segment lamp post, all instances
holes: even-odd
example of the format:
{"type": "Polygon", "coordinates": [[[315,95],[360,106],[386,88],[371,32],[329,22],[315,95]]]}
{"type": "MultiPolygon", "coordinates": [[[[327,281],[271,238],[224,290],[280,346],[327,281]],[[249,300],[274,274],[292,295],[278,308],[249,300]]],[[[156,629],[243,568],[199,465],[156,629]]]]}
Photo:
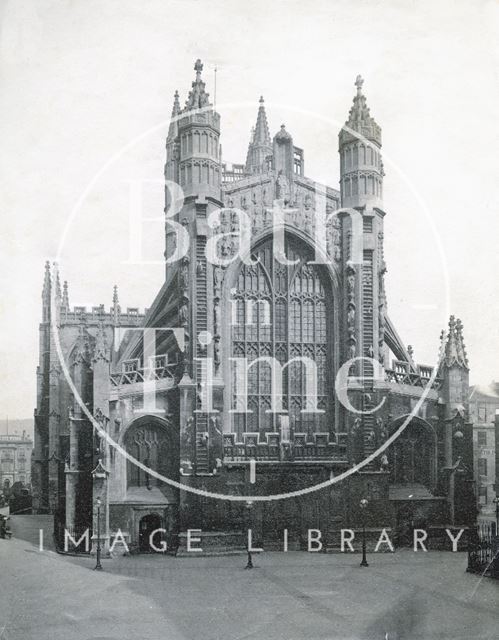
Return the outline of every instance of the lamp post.
{"type": "Polygon", "coordinates": [[[98,496],[96,500],[97,510],[97,542],[96,565],[94,570],[102,571],[101,558],[100,532],[100,516],[101,500],[98,496]]]}
{"type": "Polygon", "coordinates": [[[363,531],[362,546],[362,559],[360,565],[362,567],[369,567],[366,556],[366,518],[365,514],[368,504],[368,500],[364,497],[360,502],[361,511],[362,515],[362,527],[363,531]]]}
{"type": "Polygon", "coordinates": [[[249,539],[249,533],[248,531],[251,527],[251,517],[252,501],[246,501],[246,505],[248,516],[247,520],[249,526],[246,533],[247,535],[247,563],[244,569],[253,569],[252,556],[250,548],[249,539]]]}

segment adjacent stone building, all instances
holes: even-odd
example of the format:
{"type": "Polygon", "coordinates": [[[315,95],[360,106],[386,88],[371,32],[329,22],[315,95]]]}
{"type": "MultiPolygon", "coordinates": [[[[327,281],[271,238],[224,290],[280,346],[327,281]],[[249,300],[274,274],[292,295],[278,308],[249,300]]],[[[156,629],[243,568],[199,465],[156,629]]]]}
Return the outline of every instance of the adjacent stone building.
{"type": "Polygon", "coordinates": [[[474,462],[476,489],[480,516],[486,519],[495,519],[496,507],[495,503],[497,475],[496,464],[496,452],[497,444],[495,434],[495,424],[496,414],[499,410],[499,383],[493,382],[488,385],[474,386],[470,388],[470,399],[469,403],[470,417],[473,424],[474,462]]]}
{"type": "Polygon", "coordinates": [[[340,189],[317,183],[306,176],[304,153],[283,124],[272,138],[262,97],[244,164],[226,165],[221,156],[221,120],[206,92],[199,60],[191,90],[183,108],[176,92],[166,146],[166,188],[165,282],[145,316],[132,309],[121,312],[116,294],[111,308],[76,309],[69,306],[67,287],[46,266],[40,343],[33,479],[37,509],[59,512],[68,527],[95,525],[95,498],[102,499],[105,544],[121,531],[132,548],[146,548],[150,532],[160,526],[171,549],[183,544],[186,529],[201,528],[202,546],[225,540],[226,545],[243,544],[241,533],[250,523],[260,544],[270,549],[287,528],[290,540],[303,545],[308,528],[318,528],[333,541],[339,529],[361,525],[360,499],[368,498],[367,518],[370,528],[390,527],[395,533],[416,525],[470,525],[474,520],[472,429],[468,412],[468,369],[461,322],[452,317],[434,352],[440,351],[437,367],[417,364],[389,318],[385,285],[382,132],[367,107],[360,76],[346,125],[339,133],[340,189]],[[327,484],[369,458],[368,464],[334,484],[327,484]],[[375,452],[404,425],[398,437],[379,456],[375,452]],[[180,208],[170,185],[179,184],[184,195],[180,208]],[[336,383],[344,370],[346,400],[336,383]],[[308,385],[315,372],[317,385],[312,397],[308,385]],[[294,494],[286,499],[262,499],[284,493],[294,494]],[[323,489],[299,494],[321,482],[323,489]],[[249,238],[249,246],[241,252],[241,238],[249,238]],[[57,356],[57,335],[65,365],[57,356]],[[244,497],[239,501],[223,500],[226,495],[244,497]]]}
{"type": "Polygon", "coordinates": [[[33,442],[24,431],[22,435],[16,434],[0,434],[0,491],[11,488],[14,483],[20,482],[25,486],[29,487],[31,482],[31,455],[33,442]]]}

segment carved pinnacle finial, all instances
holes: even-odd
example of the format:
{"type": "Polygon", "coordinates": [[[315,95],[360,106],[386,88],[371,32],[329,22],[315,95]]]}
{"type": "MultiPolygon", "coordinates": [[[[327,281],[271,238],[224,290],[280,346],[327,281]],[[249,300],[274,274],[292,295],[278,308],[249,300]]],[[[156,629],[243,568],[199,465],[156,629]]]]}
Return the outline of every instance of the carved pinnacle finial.
{"type": "Polygon", "coordinates": [[[461,320],[457,318],[456,323],[456,333],[457,347],[460,363],[466,367],[468,367],[468,362],[467,355],[464,343],[463,330],[463,324],[461,320]]]}
{"type": "Polygon", "coordinates": [[[55,261],[53,265],[55,277],[55,293],[56,299],[61,299],[62,296],[61,287],[59,274],[58,265],[55,261]]]}
{"type": "Polygon", "coordinates": [[[44,289],[49,289],[50,287],[51,282],[50,271],[50,262],[46,260],[45,264],[44,279],[44,289]]]}
{"type": "Polygon", "coordinates": [[[175,90],[174,96],[174,100],[172,112],[172,117],[177,115],[178,114],[180,110],[179,95],[178,90],[175,90]]]}
{"type": "Polygon", "coordinates": [[[42,291],[42,299],[45,307],[46,306],[50,305],[51,283],[50,262],[46,260],[45,266],[44,279],[42,291]]]}
{"type": "Polygon", "coordinates": [[[263,96],[260,96],[256,124],[252,129],[246,161],[246,170],[251,173],[263,171],[265,164],[265,157],[271,154],[272,151],[270,134],[268,125],[263,96]]]}
{"type": "Polygon", "coordinates": [[[360,95],[362,91],[362,88],[364,81],[361,75],[357,75],[355,83],[355,85],[357,88],[357,93],[360,95]]]}
{"type": "Polygon", "coordinates": [[[468,369],[468,361],[464,345],[463,332],[463,327],[462,322],[453,315],[451,315],[449,321],[449,329],[446,337],[445,352],[445,363],[448,368],[456,365],[468,369]]]}
{"type": "Polygon", "coordinates": [[[68,284],[66,280],[65,280],[63,284],[63,291],[62,306],[66,308],[67,309],[69,309],[68,285],[68,284]]]}
{"type": "Polygon", "coordinates": [[[103,321],[99,322],[99,326],[96,337],[94,353],[93,358],[94,363],[100,360],[109,362],[109,355],[107,345],[107,340],[106,336],[103,321]]]}
{"type": "Polygon", "coordinates": [[[113,303],[112,312],[114,316],[114,320],[116,324],[119,320],[119,315],[121,311],[120,304],[119,306],[118,290],[118,286],[114,284],[113,291],[113,303]]]}
{"type": "Polygon", "coordinates": [[[196,79],[199,80],[201,76],[201,73],[203,69],[203,65],[200,59],[198,58],[194,66],[194,70],[196,71],[196,79]]]}

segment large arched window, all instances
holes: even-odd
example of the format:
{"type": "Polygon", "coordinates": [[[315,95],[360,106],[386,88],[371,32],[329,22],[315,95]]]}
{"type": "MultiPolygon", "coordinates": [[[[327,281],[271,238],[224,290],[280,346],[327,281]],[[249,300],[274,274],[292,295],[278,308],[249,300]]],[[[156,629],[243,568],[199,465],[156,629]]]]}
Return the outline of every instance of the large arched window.
{"type": "MultiPolygon", "coordinates": [[[[330,392],[331,356],[332,292],[328,278],[319,265],[309,264],[315,259],[312,251],[299,240],[285,235],[285,253],[289,261],[299,261],[291,266],[281,264],[274,256],[272,239],[267,240],[254,251],[251,257],[260,264],[242,265],[236,279],[232,306],[232,358],[246,358],[248,363],[247,386],[248,391],[247,402],[249,413],[232,413],[232,429],[240,438],[244,432],[258,432],[262,435],[269,431],[281,431],[281,436],[296,433],[305,433],[310,437],[313,433],[332,431],[332,396],[330,392]],[[272,393],[281,393],[271,388],[271,366],[262,360],[249,367],[250,361],[267,356],[275,358],[282,366],[296,358],[304,358],[314,363],[317,373],[317,407],[323,413],[302,413],[311,406],[307,404],[306,365],[301,361],[292,362],[283,369],[282,413],[270,413],[272,393]]],[[[231,376],[231,409],[238,410],[237,394],[242,392],[233,361],[231,376]]]]}
{"type": "MultiPolygon", "coordinates": [[[[165,428],[156,422],[145,422],[141,420],[137,425],[132,425],[126,433],[124,442],[127,453],[150,469],[168,477],[174,464],[174,454],[171,441],[165,428]]],[[[144,487],[149,489],[155,486],[161,486],[163,483],[146,472],[127,459],[127,487],[144,487]]]]}

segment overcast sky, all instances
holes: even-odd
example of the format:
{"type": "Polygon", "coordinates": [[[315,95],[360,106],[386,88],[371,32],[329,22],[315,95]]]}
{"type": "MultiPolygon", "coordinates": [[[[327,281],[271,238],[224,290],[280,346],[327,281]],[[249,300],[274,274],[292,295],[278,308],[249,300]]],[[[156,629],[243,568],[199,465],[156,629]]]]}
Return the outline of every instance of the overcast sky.
{"type": "Polygon", "coordinates": [[[163,281],[161,224],[150,223],[143,245],[148,258],[159,264],[128,265],[129,180],[142,178],[152,181],[144,197],[148,216],[162,216],[161,187],[164,158],[164,143],[174,90],[178,88],[183,103],[194,75],[193,64],[198,56],[204,63],[204,78],[213,97],[214,70],[217,66],[217,106],[222,116],[223,158],[230,162],[244,162],[250,128],[256,117],[259,96],[264,95],[272,135],[284,122],[296,145],[305,148],[306,175],[338,188],[337,134],[351,107],[356,74],[362,74],[370,111],[382,127],[385,164],[385,246],[389,313],[405,343],[413,345],[417,362],[435,364],[439,334],[450,311],[463,320],[473,383],[499,379],[498,216],[499,3],[491,1],[441,0],[434,2],[325,0],[293,1],[232,0],[182,1],[4,0],[1,5],[0,116],[1,206],[2,218],[0,326],[1,342],[0,417],[30,417],[35,404],[38,340],[44,260],[55,258],[67,227],[59,258],[63,279],[68,279],[71,305],[111,305],[113,284],[119,284],[121,306],[148,307],[163,281]]]}

